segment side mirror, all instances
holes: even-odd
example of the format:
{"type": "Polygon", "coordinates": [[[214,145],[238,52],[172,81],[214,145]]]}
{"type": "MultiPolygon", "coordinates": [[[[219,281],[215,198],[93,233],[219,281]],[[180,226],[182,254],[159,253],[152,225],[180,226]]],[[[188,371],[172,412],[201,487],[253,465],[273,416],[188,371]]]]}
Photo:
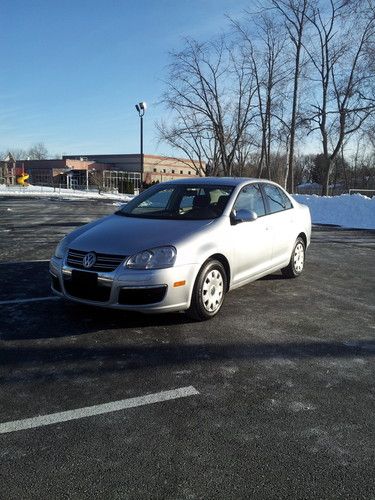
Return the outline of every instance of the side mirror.
{"type": "Polygon", "coordinates": [[[257,215],[254,211],[243,209],[239,209],[241,210],[235,211],[233,212],[232,217],[232,221],[235,225],[236,224],[244,222],[248,222],[253,221],[257,219],[257,215]]]}

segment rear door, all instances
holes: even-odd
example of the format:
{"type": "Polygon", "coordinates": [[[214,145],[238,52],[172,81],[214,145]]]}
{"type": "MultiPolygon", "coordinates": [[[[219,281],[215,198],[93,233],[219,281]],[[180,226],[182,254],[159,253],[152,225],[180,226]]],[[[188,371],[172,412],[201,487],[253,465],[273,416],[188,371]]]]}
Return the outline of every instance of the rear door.
{"type": "Polygon", "coordinates": [[[275,266],[279,264],[282,265],[289,261],[296,236],[295,221],[295,210],[288,196],[284,193],[282,189],[275,185],[262,182],[261,186],[264,196],[268,213],[267,220],[270,233],[272,237],[272,265],[275,266]]]}
{"type": "Polygon", "coordinates": [[[269,269],[272,253],[272,241],[268,225],[264,200],[259,184],[250,184],[241,189],[233,207],[233,212],[242,209],[250,210],[256,213],[258,217],[255,221],[238,223],[230,226],[230,233],[227,237],[231,239],[231,244],[233,248],[232,284],[238,284],[269,269]]]}

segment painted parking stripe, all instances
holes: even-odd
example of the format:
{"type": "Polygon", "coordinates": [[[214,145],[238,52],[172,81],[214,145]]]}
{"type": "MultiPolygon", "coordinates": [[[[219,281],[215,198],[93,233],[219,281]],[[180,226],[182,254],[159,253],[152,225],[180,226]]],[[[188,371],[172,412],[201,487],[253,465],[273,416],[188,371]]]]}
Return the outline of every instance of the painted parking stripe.
{"type": "Polygon", "coordinates": [[[25,303],[36,302],[41,301],[60,300],[61,298],[57,296],[46,296],[48,297],[44,297],[25,299],[18,299],[10,300],[0,301],[0,305],[20,304],[25,303]]]}
{"type": "Polygon", "coordinates": [[[111,402],[77,409],[25,419],[6,422],[0,424],[0,433],[8,433],[28,429],[51,425],[58,423],[104,414],[145,405],[198,395],[200,393],[192,386],[188,386],[172,390],[164,391],[143,396],[121,400],[111,402]]]}

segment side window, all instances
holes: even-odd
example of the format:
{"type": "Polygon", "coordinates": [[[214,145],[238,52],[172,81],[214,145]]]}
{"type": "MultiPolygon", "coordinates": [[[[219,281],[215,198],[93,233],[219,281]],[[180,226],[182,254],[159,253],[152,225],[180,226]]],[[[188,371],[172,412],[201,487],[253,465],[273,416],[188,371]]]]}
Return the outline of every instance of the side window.
{"type": "Polygon", "coordinates": [[[264,191],[266,195],[269,205],[270,209],[270,213],[274,213],[278,212],[292,208],[292,204],[288,197],[287,197],[283,191],[276,186],[269,184],[263,184],[264,191]]]}
{"type": "Polygon", "coordinates": [[[259,217],[265,215],[265,208],[260,188],[258,184],[253,184],[243,188],[239,194],[233,208],[237,211],[243,209],[254,211],[259,217]]]}

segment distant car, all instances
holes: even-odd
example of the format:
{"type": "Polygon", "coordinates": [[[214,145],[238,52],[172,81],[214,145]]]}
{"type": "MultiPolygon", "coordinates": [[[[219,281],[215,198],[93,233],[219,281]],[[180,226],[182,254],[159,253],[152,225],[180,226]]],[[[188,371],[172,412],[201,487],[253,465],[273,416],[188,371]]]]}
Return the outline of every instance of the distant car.
{"type": "Polygon", "coordinates": [[[261,277],[279,270],[287,277],[297,277],[302,273],[305,261],[305,251],[310,242],[311,224],[309,209],[295,201],[284,189],[271,181],[243,178],[196,178],[165,182],[149,188],[113,214],[83,226],[66,236],[57,247],[50,263],[53,292],[72,300],[93,305],[151,313],[177,311],[187,311],[195,320],[211,319],[220,310],[226,293],[261,277]]]}

